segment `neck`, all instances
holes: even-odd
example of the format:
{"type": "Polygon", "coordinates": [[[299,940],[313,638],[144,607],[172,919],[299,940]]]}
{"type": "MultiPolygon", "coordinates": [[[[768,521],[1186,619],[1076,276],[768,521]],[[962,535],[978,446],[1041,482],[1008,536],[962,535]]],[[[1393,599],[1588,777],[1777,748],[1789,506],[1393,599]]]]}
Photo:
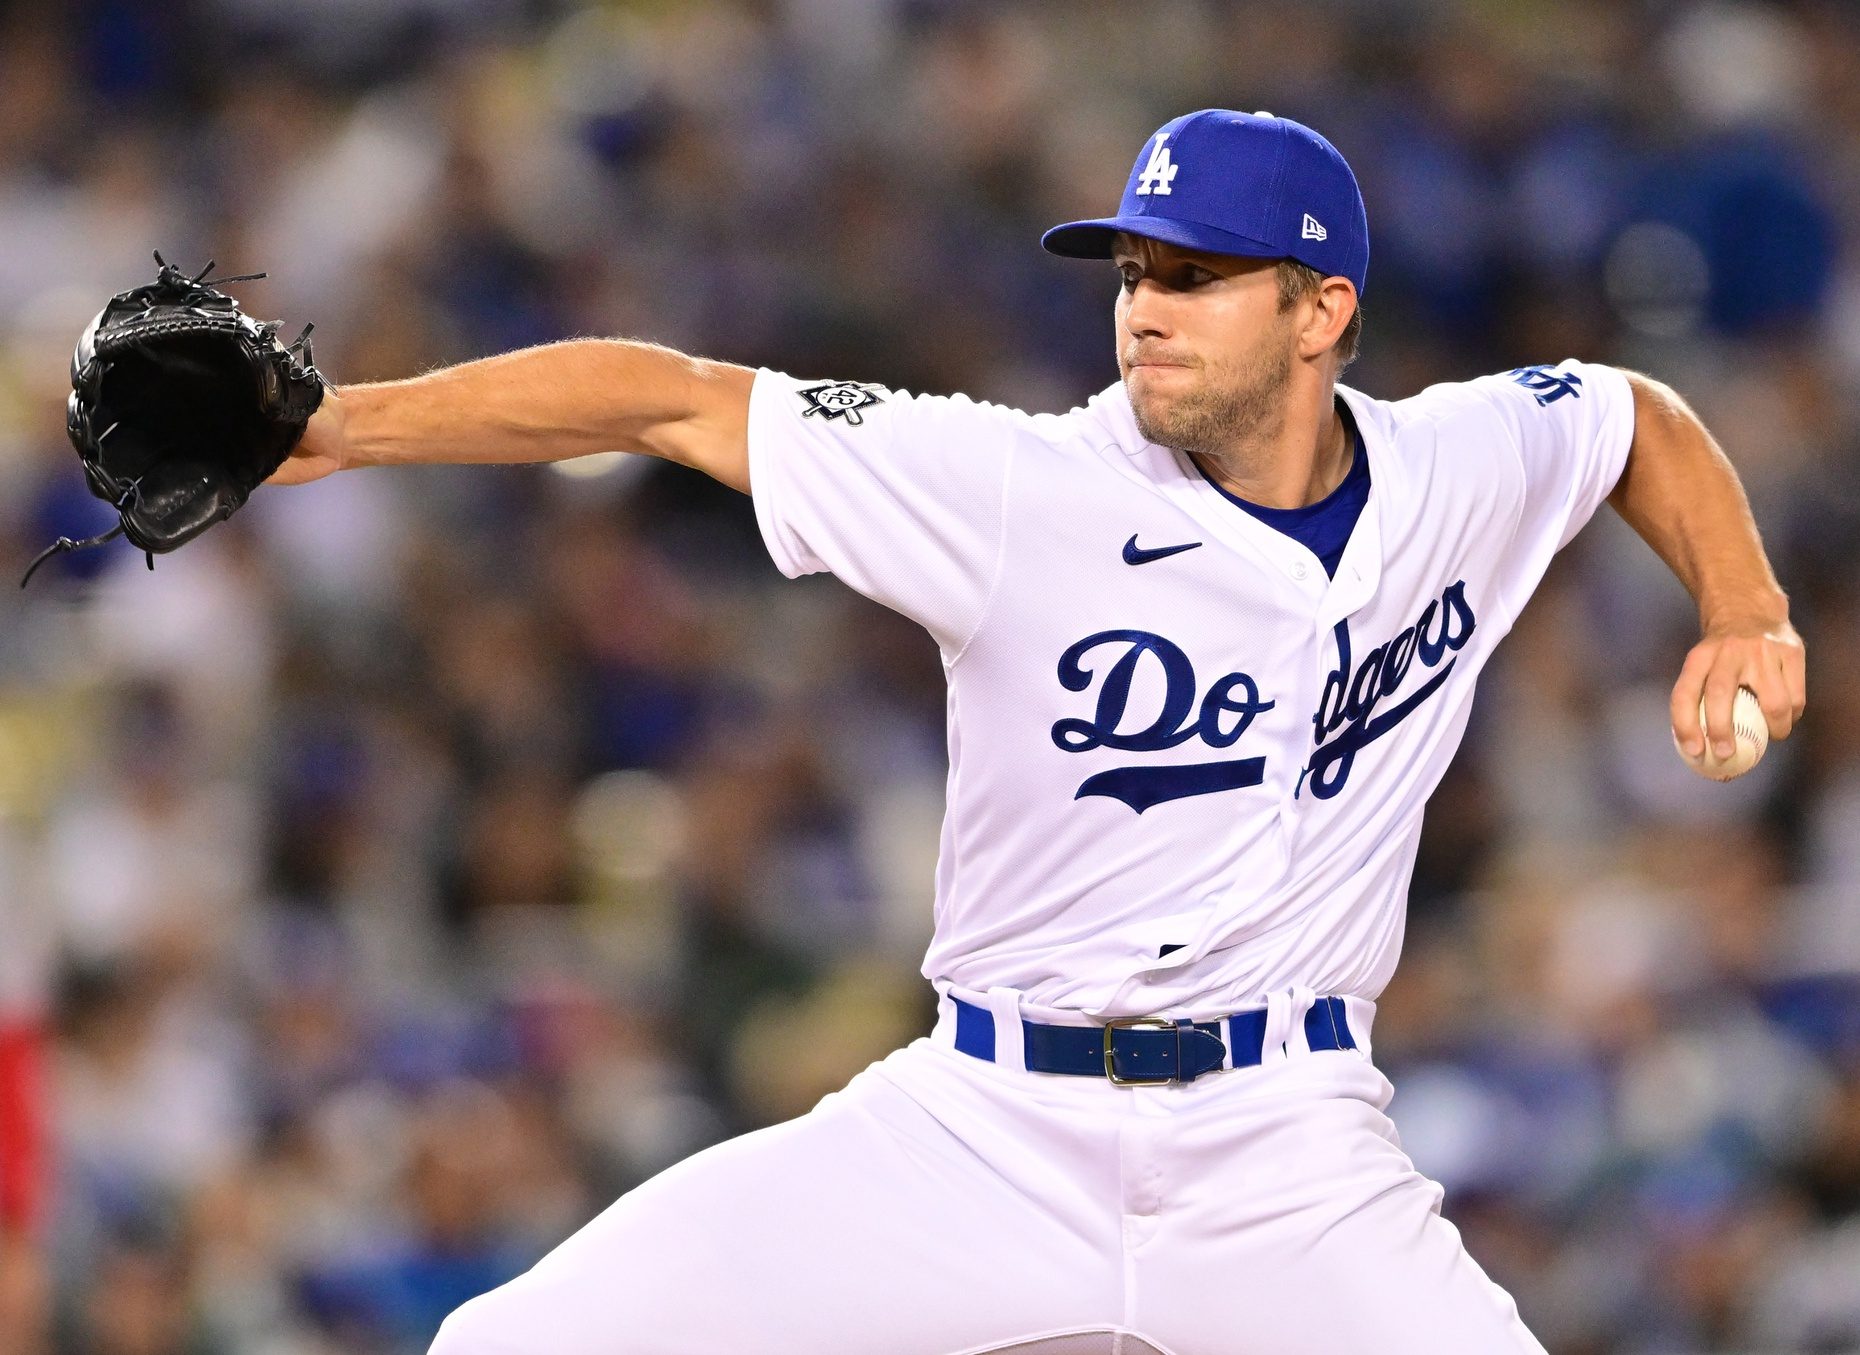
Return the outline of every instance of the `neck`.
{"type": "Polygon", "coordinates": [[[1250,436],[1213,451],[1192,451],[1188,453],[1204,474],[1227,491],[1251,503],[1270,508],[1297,508],[1316,503],[1334,491],[1347,475],[1353,461],[1354,445],[1345,422],[1338,412],[1333,383],[1327,382],[1287,401],[1276,424],[1258,428],[1250,436]]]}

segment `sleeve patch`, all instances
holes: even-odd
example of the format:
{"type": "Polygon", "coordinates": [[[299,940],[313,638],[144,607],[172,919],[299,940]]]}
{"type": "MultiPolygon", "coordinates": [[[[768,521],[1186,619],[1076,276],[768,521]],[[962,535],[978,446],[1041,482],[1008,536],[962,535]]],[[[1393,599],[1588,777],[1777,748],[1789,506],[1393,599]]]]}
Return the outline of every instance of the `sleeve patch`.
{"type": "Polygon", "coordinates": [[[1578,374],[1558,372],[1555,368],[1543,364],[1512,369],[1515,382],[1531,390],[1538,406],[1546,406],[1566,395],[1580,399],[1582,379],[1578,374]]]}
{"type": "Polygon", "coordinates": [[[882,402],[881,388],[854,382],[833,382],[797,390],[796,394],[807,404],[802,417],[820,415],[827,420],[842,418],[849,425],[862,425],[861,410],[882,402]]]}

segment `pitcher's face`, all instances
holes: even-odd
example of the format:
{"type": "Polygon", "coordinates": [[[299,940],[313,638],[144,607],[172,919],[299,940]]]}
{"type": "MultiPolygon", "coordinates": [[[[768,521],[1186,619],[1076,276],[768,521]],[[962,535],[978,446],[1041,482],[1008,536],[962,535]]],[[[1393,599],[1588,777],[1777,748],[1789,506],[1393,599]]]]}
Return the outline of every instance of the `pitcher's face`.
{"type": "Polygon", "coordinates": [[[1120,233],[1111,254],[1122,280],[1116,310],[1119,367],[1142,435],[1155,444],[1209,453],[1274,423],[1281,415],[1296,349],[1296,308],[1280,310],[1276,261],[1192,250],[1120,233]]]}

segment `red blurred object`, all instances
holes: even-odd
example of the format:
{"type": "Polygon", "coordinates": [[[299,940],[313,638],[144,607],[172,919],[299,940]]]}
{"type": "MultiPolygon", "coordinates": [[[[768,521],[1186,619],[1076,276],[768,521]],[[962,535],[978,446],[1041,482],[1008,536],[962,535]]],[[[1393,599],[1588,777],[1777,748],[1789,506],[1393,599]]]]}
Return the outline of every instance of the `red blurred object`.
{"type": "Polygon", "coordinates": [[[43,1217],[48,1176],[46,1168],[47,1144],[45,1098],[45,1031],[37,1021],[0,1021],[0,1231],[31,1235],[43,1217]]]}

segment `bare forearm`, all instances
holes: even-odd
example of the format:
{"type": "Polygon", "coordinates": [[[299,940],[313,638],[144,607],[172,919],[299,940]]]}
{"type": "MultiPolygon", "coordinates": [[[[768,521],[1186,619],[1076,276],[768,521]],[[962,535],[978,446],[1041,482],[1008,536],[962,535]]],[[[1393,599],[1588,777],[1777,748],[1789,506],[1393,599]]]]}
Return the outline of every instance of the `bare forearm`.
{"type": "Polygon", "coordinates": [[[1780,624],[1788,618],[1788,602],[1772,571],[1740,483],[1723,451],[1684,401],[1669,386],[1630,372],[1636,407],[1636,432],[1625,470],[1609,501],[1671,568],[1697,602],[1703,629],[1708,632],[1732,624],[1780,624]]]}
{"type": "Polygon", "coordinates": [[[1619,513],[1655,550],[1691,592],[1699,610],[1702,638],[1688,653],[1670,697],[1672,728],[1684,752],[1700,758],[1708,739],[1719,759],[1733,751],[1732,708],[1738,687],[1750,687],[1762,706],[1772,739],[1786,738],[1806,707],[1805,650],[1788,617],[1788,603],[1770,567],[1740,482],[1716,441],[1678,395],[1658,381],[1630,372],[1636,411],[1634,438],[1622,477],[1609,499],[1619,513]]]}
{"type": "Polygon", "coordinates": [[[656,345],[610,340],[578,340],[523,350],[447,368],[409,380],[342,387],[344,466],[554,461],[602,451],[636,452],[687,462],[732,483],[733,460],[722,453],[743,442],[751,374],[744,369],[693,358],[656,345]]]}

